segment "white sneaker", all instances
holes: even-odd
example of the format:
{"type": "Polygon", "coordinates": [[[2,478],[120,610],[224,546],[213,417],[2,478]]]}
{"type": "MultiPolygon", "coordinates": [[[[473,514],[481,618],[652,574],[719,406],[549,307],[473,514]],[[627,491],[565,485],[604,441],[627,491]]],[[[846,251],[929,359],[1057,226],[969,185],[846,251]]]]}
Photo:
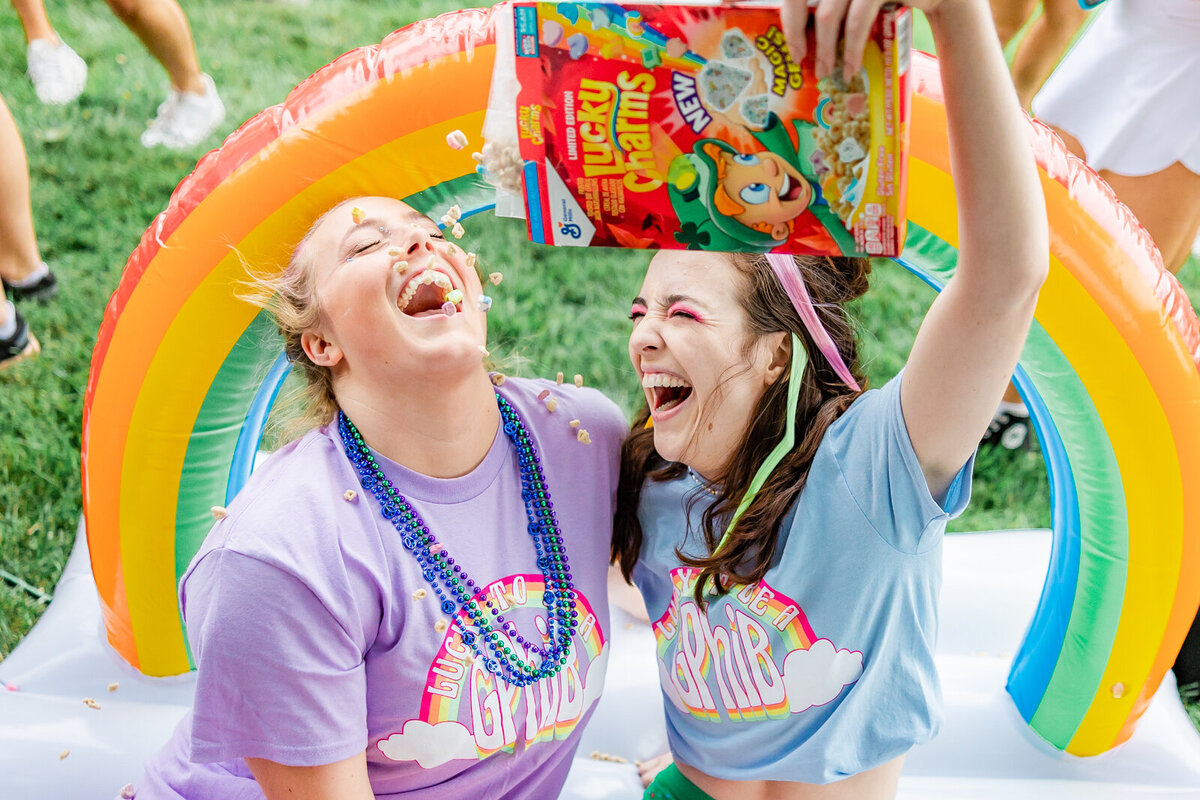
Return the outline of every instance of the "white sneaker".
{"type": "Polygon", "coordinates": [[[206,88],[205,93],[182,92],[171,89],[166,99],[158,108],[156,116],[139,138],[144,147],[151,148],[160,145],[173,150],[182,150],[192,148],[206,140],[220,125],[225,118],[226,112],[211,77],[205,73],[203,78],[206,88]]]}
{"type": "Polygon", "coordinates": [[[62,105],[75,100],[82,92],[86,83],[88,69],[85,61],[60,38],[58,46],[47,39],[35,39],[27,46],[27,71],[38,98],[43,104],[62,105]]]}

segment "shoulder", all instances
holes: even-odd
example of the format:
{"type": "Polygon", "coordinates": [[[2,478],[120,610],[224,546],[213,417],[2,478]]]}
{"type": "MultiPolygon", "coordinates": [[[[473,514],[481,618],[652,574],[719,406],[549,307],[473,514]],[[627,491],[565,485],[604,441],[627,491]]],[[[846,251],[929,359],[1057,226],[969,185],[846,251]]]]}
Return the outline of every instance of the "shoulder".
{"type": "Polygon", "coordinates": [[[341,533],[348,529],[363,530],[359,519],[362,503],[345,501],[345,493],[349,489],[361,494],[356,477],[348,466],[333,433],[325,427],[313,431],[273,453],[256,470],[226,510],[226,516],[215,523],[189,567],[189,574],[207,554],[217,550],[228,550],[294,574],[299,574],[309,565],[338,558],[341,533]]]}
{"type": "Polygon", "coordinates": [[[551,431],[578,441],[580,431],[585,431],[589,440],[603,449],[620,446],[629,428],[624,415],[616,404],[599,390],[588,387],[578,387],[568,381],[560,385],[555,381],[544,379],[508,378],[499,389],[500,393],[514,405],[532,428],[542,436],[551,431]]]}
{"type": "Polygon", "coordinates": [[[853,441],[858,445],[868,445],[869,439],[883,435],[898,421],[902,423],[903,419],[900,403],[900,392],[901,374],[898,374],[879,388],[866,389],[851,404],[828,428],[820,446],[824,449],[832,450],[835,457],[853,441]]]}

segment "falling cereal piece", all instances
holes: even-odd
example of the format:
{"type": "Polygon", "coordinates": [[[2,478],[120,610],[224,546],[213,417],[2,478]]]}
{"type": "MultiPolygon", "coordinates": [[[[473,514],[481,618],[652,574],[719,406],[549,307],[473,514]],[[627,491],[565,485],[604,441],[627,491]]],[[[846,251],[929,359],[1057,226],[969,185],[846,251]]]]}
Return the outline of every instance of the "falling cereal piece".
{"type": "Polygon", "coordinates": [[[441,305],[441,310],[444,315],[448,317],[452,317],[457,313],[457,309],[454,303],[447,300],[441,305]]]}
{"type": "Polygon", "coordinates": [[[453,225],[457,220],[457,219],[453,217],[448,214],[442,216],[440,221],[444,227],[449,227],[453,225]]]}
{"type": "Polygon", "coordinates": [[[119,688],[119,682],[112,682],[107,685],[107,690],[110,692],[116,692],[119,688]]]}
{"type": "Polygon", "coordinates": [[[582,374],[576,374],[574,377],[574,385],[578,388],[582,388],[584,380],[582,374]]]}
{"type": "Polygon", "coordinates": [[[455,222],[451,230],[452,235],[457,239],[461,239],[465,234],[465,229],[460,222],[455,222]]]}
{"type": "Polygon", "coordinates": [[[676,36],[667,40],[665,47],[667,55],[673,58],[681,58],[688,50],[687,44],[681,39],[676,36]]]}
{"type": "Polygon", "coordinates": [[[449,147],[456,150],[461,150],[465,148],[469,142],[468,138],[461,130],[455,129],[446,135],[446,140],[449,147]]]}
{"type": "Polygon", "coordinates": [[[477,163],[482,164],[485,158],[483,153],[477,151],[472,153],[472,157],[477,163]]]}
{"type": "Polygon", "coordinates": [[[1123,683],[1117,681],[1111,688],[1112,695],[1115,699],[1119,699],[1123,697],[1125,693],[1125,687],[1123,683]]]}
{"type": "Polygon", "coordinates": [[[393,270],[399,274],[403,274],[407,271],[408,267],[408,262],[405,260],[401,260],[393,264],[393,270]]]}
{"type": "Polygon", "coordinates": [[[455,220],[459,220],[462,215],[461,208],[457,203],[448,209],[447,214],[449,216],[455,220]]]}
{"type": "Polygon", "coordinates": [[[538,396],[539,403],[545,401],[550,395],[550,390],[546,389],[540,392],[538,396]]]}
{"type": "Polygon", "coordinates": [[[395,258],[399,258],[400,256],[404,255],[403,251],[398,247],[390,247],[387,252],[388,256],[395,258]]]}
{"type": "Polygon", "coordinates": [[[19,687],[15,683],[7,682],[3,685],[6,691],[14,692],[19,691],[19,687]]]}
{"type": "Polygon", "coordinates": [[[569,426],[572,428],[578,428],[581,424],[579,419],[573,419],[569,421],[569,426]]]}
{"type": "Polygon", "coordinates": [[[127,784],[121,788],[120,797],[123,800],[134,800],[135,796],[135,787],[131,784],[127,784]]]}
{"type": "Polygon", "coordinates": [[[477,301],[478,308],[485,313],[489,311],[492,305],[492,299],[486,295],[480,295],[477,301]]]}
{"type": "Polygon", "coordinates": [[[556,379],[556,384],[560,386],[563,384],[564,378],[564,373],[560,371],[561,372],[557,372],[556,379]]]}
{"type": "Polygon", "coordinates": [[[351,212],[352,216],[353,223],[357,225],[363,221],[365,216],[363,211],[358,207],[353,207],[351,212]]]}
{"type": "Polygon", "coordinates": [[[443,544],[439,542],[435,542],[429,546],[429,551],[432,555],[442,551],[444,548],[443,544]]]}
{"type": "Polygon", "coordinates": [[[228,515],[227,509],[222,506],[213,506],[210,511],[213,518],[219,520],[226,518],[228,515]]]}
{"type": "Polygon", "coordinates": [[[100,705],[93,699],[86,696],[83,700],[84,705],[92,709],[96,710],[100,710],[100,705]]]}
{"type": "Polygon", "coordinates": [[[490,351],[483,345],[478,345],[478,349],[485,358],[490,356],[490,351]]]}
{"type": "Polygon", "coordinates": [[[453,289],[445,294],[444,299],[446,301],[457,305],[457,304],[461,303],[464,298],[463,292],[458,289],[453,289]]]}
{"type": "Polygon", "coordinates": [[[356,499],[357,495],[356,490],[349,489],[344,492],[343,497],[347,502],[352,502],[356,499]]]}
{"type": "Polygon", "coordinates": [[[67,758],[70,753],[69,749],[64,749],[59,756],[59,760],[63,760],[67,758]]]}
{"type": "Polygon", "coordinates": [[[545,406],[548,411],[552,413],[556,411],[557,405],[557,401],[555,398],[551,398],[545,402],[545,406]]]}
{"type": "Polygon", "coordinates": [[[411,596],[415,600],[420,600],[424,599],[427,595],[427,591],[423,588],[419,588],[413,592],[411,596]]]}
{"type": "Polygon", "coordinates": [[[494,285],[499,285],[503,281],[503,277],[502,273],[498,272],[491,272],[488,277],[490,282],[494,285]]]}
{"type": "Polygon", "coordinates": [[[591,442],[590,436],[586,429],[579,428],[577,432],[577,439],[580,443],[585,444],[590,444],[591,442]]]}
{"type": "Polygon", "coordinates": [[[444,633],[447,629],[448,625],[446,621],[444,620],[438,620],[434,627],[437,633],[444,633]]]}
{"type": "Polygon", "coordinates": [[[626,29],[629,34],[634,37],[639,37],[643,35],[644,31],[642,16],[639,12],[632,12],[626,15],[626,29]]]}
{"type": "Polygon", "coordinates": [[[494,386],[500,386],[504,384],[506,380],[506,376],[501,373],[495,373],[490,376],[492,382],[494,386]]]}
{"type": "Polygon", "coordinates": [[[466,256],[466,266],[469,268],[475,268],[478,258],[477,254],[473,252],[468,252],[466,256]]]}
{"type": "Polygon", "coordinates": [[[628,763],[627,759],[617,755],[603,753],[597,750],[590,753],[590,758],[598,761],[623,764],[628,763]]]}

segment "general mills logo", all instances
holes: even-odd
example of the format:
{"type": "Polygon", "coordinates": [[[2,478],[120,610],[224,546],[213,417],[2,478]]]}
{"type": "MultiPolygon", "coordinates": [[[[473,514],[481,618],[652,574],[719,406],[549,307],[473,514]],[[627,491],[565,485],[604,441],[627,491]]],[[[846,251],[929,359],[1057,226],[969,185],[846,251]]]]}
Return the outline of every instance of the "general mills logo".
{"type": "Polygon", "coordinates": [[[573,223],[560,223],[559,226],[561,234],[574,239],[578,239],[581,237],[582,233],[580,226],[573,223]]]}

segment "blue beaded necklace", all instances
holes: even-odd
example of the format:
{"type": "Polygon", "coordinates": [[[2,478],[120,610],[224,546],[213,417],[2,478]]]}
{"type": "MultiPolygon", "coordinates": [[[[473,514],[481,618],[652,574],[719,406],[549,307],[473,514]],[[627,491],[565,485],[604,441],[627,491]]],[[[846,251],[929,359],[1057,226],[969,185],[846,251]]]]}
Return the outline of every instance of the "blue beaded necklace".
{"type": "Polygon", "coordinates": [[[374,495],[384,519],[391,523],[400,535],[403,546],[416,558],[424,577],[440,600],[441,609],[459,629],[461,640],[481,658],[485,669],[516,686],[526,686],[557,673],[567,662],[573,635],[578,625],[578,613],[574,608],[575,595],[567,556],[537,451],[517,411],[500,394],[496,394],[503,429],[517,453],[529,534],[533,540],[544,582],[543,603],[548,612],[547,645],[541,646],[519,634],[514,624],[503,617],[464,569],[447,552],[407,500],[395,488],[380,468],[356,427],[342,411],[338,415],[338,426],[347,456],[365,490],[374,495]],[[542,659],[536,667],[527,662],[517,651],[518,646],[542,659]],[[463,621],[461,611],[468,618],[471,629],[463,621]]]}

